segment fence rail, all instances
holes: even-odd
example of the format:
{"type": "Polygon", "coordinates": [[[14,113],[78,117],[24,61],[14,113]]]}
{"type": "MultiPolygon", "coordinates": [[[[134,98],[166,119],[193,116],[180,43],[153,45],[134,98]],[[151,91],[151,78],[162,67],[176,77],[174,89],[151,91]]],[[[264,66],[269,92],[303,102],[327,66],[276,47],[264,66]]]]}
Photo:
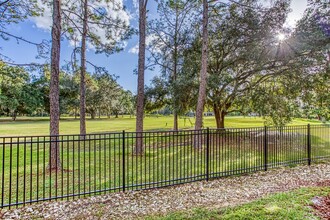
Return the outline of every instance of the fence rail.
{"type": "Polygon", "coordinates": [[[67,199],[89,195],[97,195],[112,192],[155,188],[221,177],[271,169],[276,167],[297,164],[310,164],[314,161],[330,157],[330,127],[325,125],[302,126],[243,128],[213,129],[173,131],[143,132],[144,133],[127,132],[81,135],[61,135],[56,137],[46,136],[12,137],[0,137],[0,170],[1,174],[0,185],[0,204],[1,208],[21,205],[48,200],[67,199]],[[54,170],[50,170],[51,147],[55,145],[59,150],[55,155],[60,161],[60,167],[54,170]],[[135,156],[135,147],[138,142],[143,144],[143,153],[135,156]]]}

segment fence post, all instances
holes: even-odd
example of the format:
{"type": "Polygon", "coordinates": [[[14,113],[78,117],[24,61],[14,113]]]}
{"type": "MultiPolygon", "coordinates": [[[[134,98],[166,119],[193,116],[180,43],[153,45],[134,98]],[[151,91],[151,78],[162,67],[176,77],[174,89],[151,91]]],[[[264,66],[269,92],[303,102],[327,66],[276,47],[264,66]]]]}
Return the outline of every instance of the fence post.
{"type": "Polygon", "coordinates": [[[125,130],[123,130],[122,133],[122,162],[123,160],[122,167],[123,171],[122,172],[123,174],[122,179],[123,183],[122,188],[123,186],[123,190],[124,192],[126,188],[125,181],[125,175],[126,177],[125,170],[125,162],[126,164],[125,159],[125,130]]]}
{"type": "Polygon", "coordinates": [[[307,127],[307,148],[308,162],[309,167],[311,164],[311,133],[310,124],[308,124],[307,127]]]}
{"type": "Polygon", "coordinates": [[[210,148],[209,143],[209,138],[210,140],[209,133],[209,127],[207,127],[207,133],[206,148],[206,180],[209,181],[209,146],[210,148]]]}
{"type": "Polygon", "coordinates": [[[267,130],[267,126],[264,126],[264,170],[267,171],[268,169],[268,145],[267,130]]]}

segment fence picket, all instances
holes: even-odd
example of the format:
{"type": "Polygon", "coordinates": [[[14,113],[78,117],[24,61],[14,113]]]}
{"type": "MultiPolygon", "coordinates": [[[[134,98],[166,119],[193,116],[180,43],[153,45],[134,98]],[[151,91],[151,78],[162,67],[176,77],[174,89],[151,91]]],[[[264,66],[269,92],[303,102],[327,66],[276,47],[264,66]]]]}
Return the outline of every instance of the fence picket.
{"type": "Polygon", "coordinates": [[[325,125],[311,125],[305,126],[289,126],[280,128],[276,127],[211,129],[197,130],[145,132],[139,134],[124,131],[116,133],[93,134],[87,135],[83,138],[79,135],[59,135],[55,140],[60,150],[61,169],[48,170],[51,149],[55,137],[47,136],[9,137],[0,137],[1,171],[0,195],[1,199],[0,208],[16,206],[51,200],[78,197],[88,195],[98,195],[102,193],[132,190],[149,189],[209,179],[264,170],[286,165],[308,163],[308,165],[317,160],[330,158],[330,127],[325,125]],[[144,152],[137,155],[134,148],[137,142],[141,143],[142,136],[144,152]],[[196,148],[196,139],[201,146],[196,148]]]}

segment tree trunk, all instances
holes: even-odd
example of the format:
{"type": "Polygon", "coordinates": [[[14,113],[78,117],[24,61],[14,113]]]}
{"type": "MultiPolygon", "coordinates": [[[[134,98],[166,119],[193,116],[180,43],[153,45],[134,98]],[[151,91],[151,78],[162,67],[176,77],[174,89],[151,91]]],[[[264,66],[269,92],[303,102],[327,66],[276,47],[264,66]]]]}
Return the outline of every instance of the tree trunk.
{"type": "Polygon", "coordinates": [[[174,125],[173,130],[176,131],[178,130],[178,116],[176,111],[175,109],[173,113],[174,115],[174,125]]]}
{"type": "Polygon", "coordinates": [[[12,115],[12,120],[15,121],[16,121],[17,116],[17,112],[15,110],[12,115]]]}
{"type": "MultiPolygon", "coordinates": [[[[208,62],[207,64],[208,52],[208,2],[207,0],[203,0],[203,36],[202,41],[203,39],[202,46],[202,62],[200,76],[200,82],[198,99],[196,111],[196,116],[195,129],[198,130],[202,129],[203,123],[203,114],[206,96],[207,72],[207,68],[208,62]]],[[[198,135],[196,136],[195,137],[195,142],[194,147],[196,148],[200,148],[202,147],[201,138],[200,139],[198,135]]]]}
{"type": "Polygon", "coordinates": [[[59,100],[59,89],[60,55],[61,21],[61,0],[53,0],[53,14],[52,37],[51,60],[51,68],[50,91],[50,133],[51,137],[50,152],[50,158],[48,168],[49,171],[55,170],[59,170],[61,167],[59,146],[58,142],[59,128],[59,119],[60,115],[59,100]]]}
{"type": "MultiPolygon", "coordinates": [[[[174,66],[173,71],[173,75],[172,80],[173,80],[172,84],[175,84],[177,77],[178,58],[178,41],[177,43],[178,36],[177,38],[178,30],[178,4],[176,4],[176,16],[175,25],[174,44],[173,62],[174,66]]],[[[176,131],[178,130],[178,118],[177,109],[175,93],[174,94],[173,100],[174,99],[173,106],[174,112],[173,110],[174,122],[173,130],[176,131]]]]}
{"type": "Polygon", "coordinates": [[[221,111],[218,107],[214,107],[214,111],[216,123],[217,128],[219,129],[223,129],[224,127],[224,123],[226,112],[222,110],[221,111]]]}
{"type": "Polygon", "coordinates": [[[143,145],[143,129],[144,107],[144,82],[145,60],[145,55],[146,27],[146,11],[147,1],[149,0],[139,0],[139,43],[138,66],[138,81],[136,111],[136,133],[137,131],[136,145],[134,150],[134,154],[136,155],[140,155],[144,152],[143,145]]]}
{"type": "Polygon", "coordinates": [[[91,112],[91,119],[93,119],[94,121],[96,114],[94,110],[93,109],[91,112]]]}
{"type": "Polygon", "coordinates": [[[87,0],[84,0],[83,11],[84,9],[83,22],[83,27],[81,45],[81,63],[80,84],[80,135],[85,135],[86,133],[86,84],[85,80],[86,70],[86,47],[87,27],[88,12],[87,9],[87,0]]]}
{"type": "Polygon", "coordinates": [[[74,112],[74,116],[76,120],[77,118],[77,109],[75,107],[74,112]]]}

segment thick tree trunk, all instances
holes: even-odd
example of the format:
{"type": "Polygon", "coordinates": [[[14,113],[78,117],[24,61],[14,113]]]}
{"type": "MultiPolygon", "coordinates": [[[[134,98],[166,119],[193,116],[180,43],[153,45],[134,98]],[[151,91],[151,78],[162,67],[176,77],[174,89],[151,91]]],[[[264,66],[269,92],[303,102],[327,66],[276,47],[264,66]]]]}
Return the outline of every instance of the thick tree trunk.
{"type": "Polygon", "coordinates": [[[87,9],[87,0],[84,0],[84,4],[83,9],[84,9],[83,22],[83,26],[81,48],[81,63],[80,84],[80,135],[85,135],[86,133],[86,84],[85,80],[86,70],[86,47],[87,27],[88,12],[87,9]]]}
{"type": "Polygon", "coordinates": [[[50,133],[51,137],[50,152],[50,158],[48,168],[49,171],[55,170],[59,170],[61,167],[59,146],[58,142],[60,110],[59,105],[59,77],[60,67],[59,69],[60,61],[60,55],[61,21],[61,0],[53,0],[53,14],[52,37],[51,60],[51,67],[50,90],[50,133]]]}
{"type": "Polygon", "coordinates": [[[203,122],[203,114],[206,96],[207,71],[208,45],[208,4],[207,0],[203,0],[203,34],[202,55],[202,63],[200,75],[200,82],[198,100],[196,112],[196,116],[195,129],[197,130],[202,128],[203,122]]]}
{"type": "Polygon", "coordinates": [[[137,131],[136,145],[134,150],[134,154],[136,155],[140,155],[144,152],[143,145],[143,129],[144,107],[144,82],[145,60],[145,55],[146,27],[146,9],[147,1],[149,0],[139,0],[139,37],[138,72],[138,81],[136,111],[136,133],[137,131]]]}
{"type": "MultiPolygon", "coordinates": [[[[177,43],[178,36],[177,38],[178,30],[178,4],[176,4],[176,15],[175,26],[174,43],[173,64],[174,62],[173,74],[173,78],[172,76],[173,81],[172,84],[176,84],[175,83],[177,79],[178,60],[178,41],[177,43]]],[[[176,102],[175,97],[172,97],[174,98],[174,102],[173,106],[174,110],[173,113],[174,119],[174,123],[173,130],[177,131],[178,129],[178,118],[176,102]]],[[[175,96],[175,94],[173,95],[175,96]]]]}
{"type": "Polygon", "coordinates": [[[91,111],[91,119],[95,119],[96,113],[95,111],[91,111]]]}
{"type": "Polygon", "coordinates": [[[224,128],[224,123],[226,112],[224,111],[222,111],[218,108],[214,108],[214,111],[216,123],[217,128],[220,129],[224,128]]]}
{"type": "MultiPolygon", "coordinates": [[[[207,75],[207,69],[208,61],[207,63],[208,53],[208,2],[207,0],[203,0],[203,36],[202,41],[203,39],[202,46],[202,62],[200,76],[200,82],[198,99],[196,111],[196,116],[195,129],[198,130],[202,129],[203,123],[203,114],[206,97],[207,75]]],[[[197,134],[195,137],[195,142],[194,147],[197,148],[201,148],[202,146],[201,139],[197,134]]]]}

